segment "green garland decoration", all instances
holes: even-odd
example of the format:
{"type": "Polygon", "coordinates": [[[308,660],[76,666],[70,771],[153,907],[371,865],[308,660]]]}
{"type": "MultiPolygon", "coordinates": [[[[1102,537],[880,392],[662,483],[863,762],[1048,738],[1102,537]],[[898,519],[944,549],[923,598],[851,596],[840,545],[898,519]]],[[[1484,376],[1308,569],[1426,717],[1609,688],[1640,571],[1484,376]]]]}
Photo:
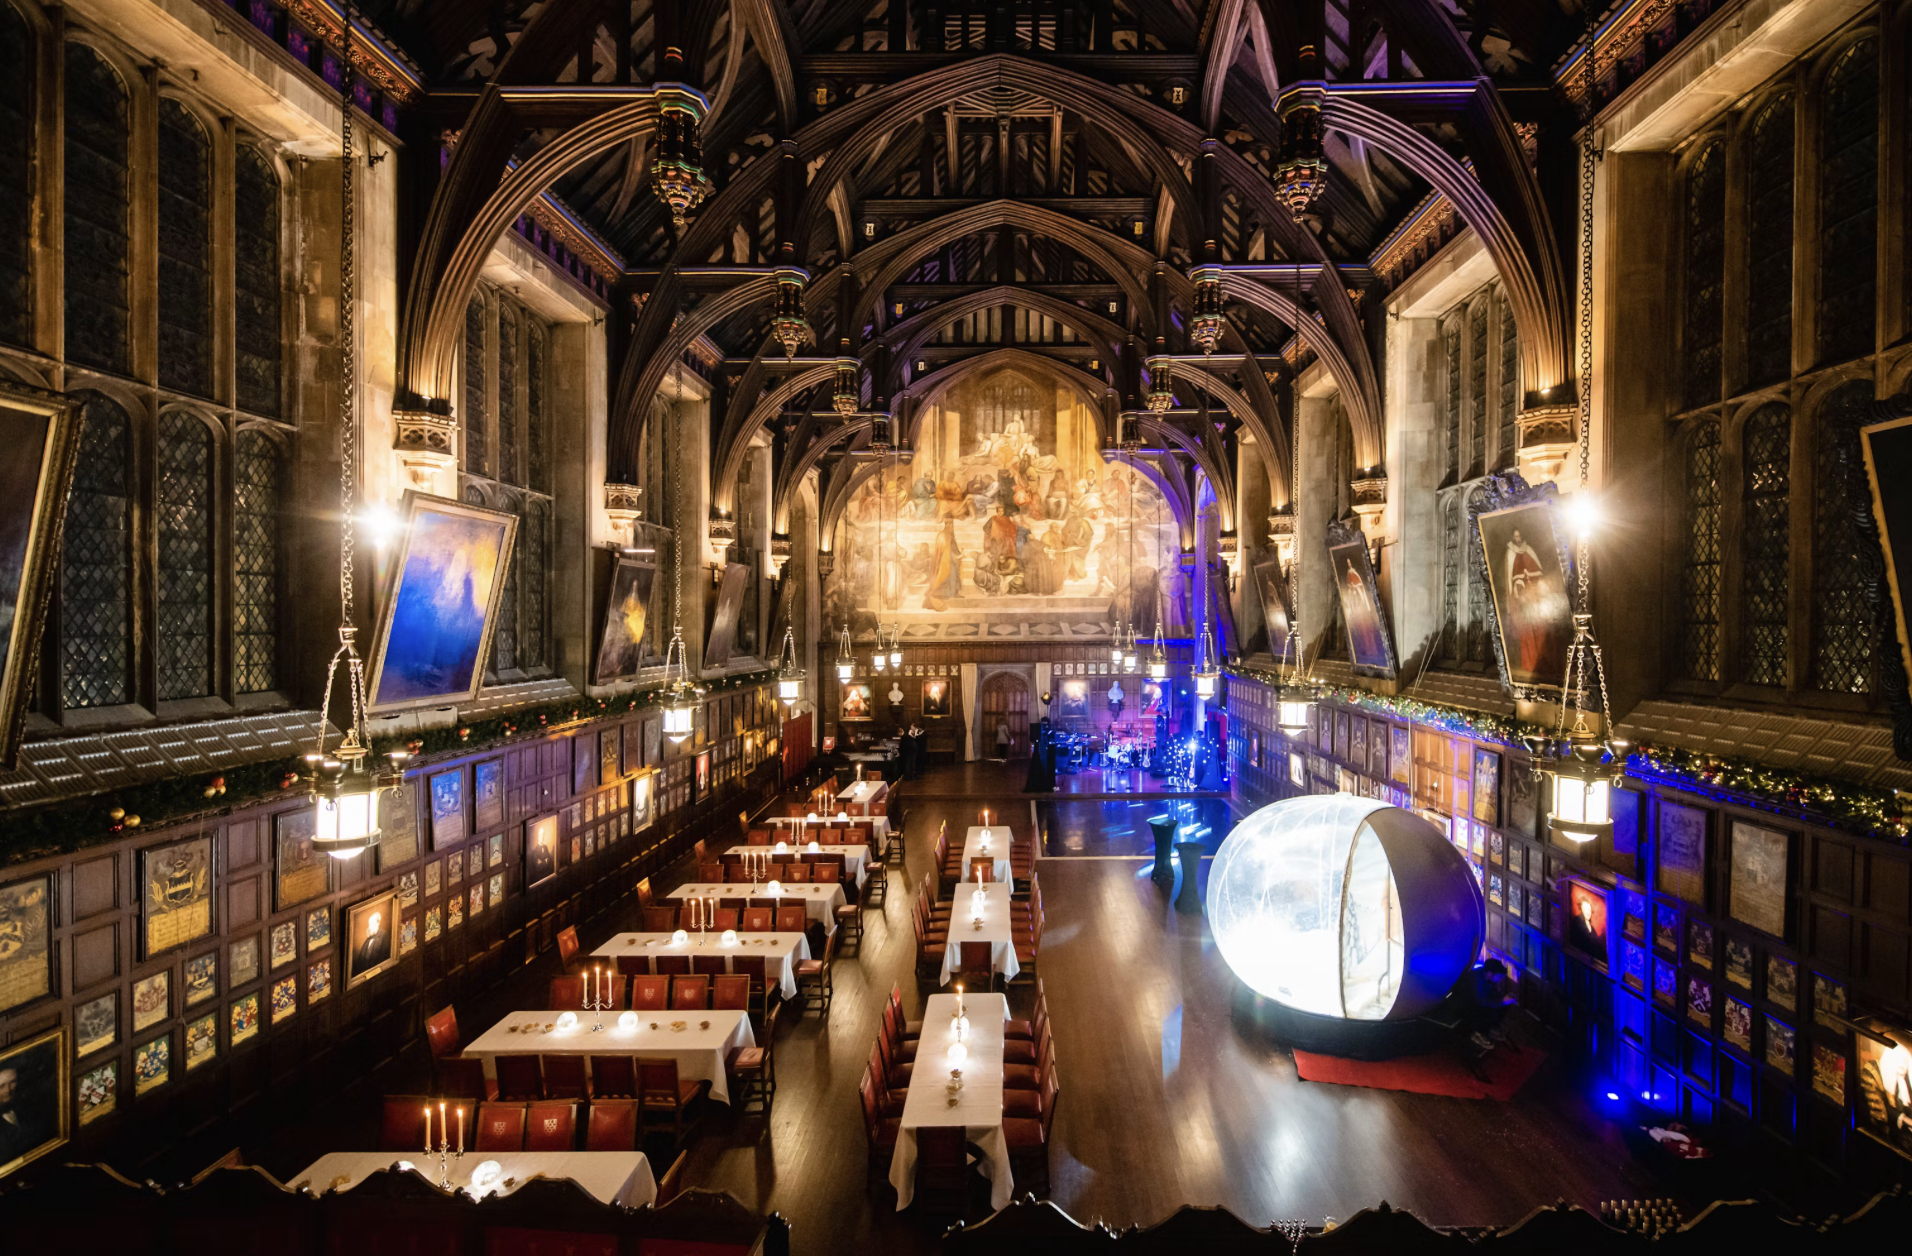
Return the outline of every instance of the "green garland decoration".
{"type": "MultiPolygon", "coordinates": [[[[176,777],[91,796],[56,800],[9,818],[4,843],[0,848],[0,868],[108,842],[141,828],[153,830],[227,815],[296,789],[306,766],[300,757],[241,764],[208,777],[176,777]]],[[[410,748],[416,766],[427,766],[432,757],[450,752],[468,753],[638,711],[655,705],[662,685],[608,698],[578,695],[552,702],[515,708],[481,720],[427,730],[409,737],[391,736],[374,740],[374,754],[410,748]]],[[[701,682],[700,688],[706,696],[756,687],[775,679],[773,668],[701,682]]]]}
{"type": "MultiPolygon", "coordinates": [[[[1467,710],[1405,697],[1378,694],[1362,689],[1315,682],[1308,686],[1322,698],[1383,715],[1388,715],[1512,748],[1524,748],[1521,737],[1531,734],[1551,736],[1551,731],[1534,724],[1485,712],[1467,710]]],[[[1238,664],[1222,668],[1226,674],[1274,686],[1285,683],[1280,675],[1271,671],[1238,664]]]]}

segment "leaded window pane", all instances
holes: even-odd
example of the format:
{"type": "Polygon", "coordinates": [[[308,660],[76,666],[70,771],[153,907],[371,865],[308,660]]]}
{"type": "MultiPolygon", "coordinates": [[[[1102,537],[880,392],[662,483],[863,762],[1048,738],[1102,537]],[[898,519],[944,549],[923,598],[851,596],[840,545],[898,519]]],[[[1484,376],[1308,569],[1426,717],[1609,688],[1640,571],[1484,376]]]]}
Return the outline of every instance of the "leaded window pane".
{"type": "Polygon", "coordinates": [[[1485,444],[1488,420],[1487,353],[1487,301],[1484,297],[1473,304],[1468,317],[1468,359],[1469,391],[1466,474],[1470,478],[1479,476],[1485,470],[1485,444]]]}
{"type": "Polygon", "coordinates": [[[255,414],[278,418],[282,404],[281,372],[283,331],[280,258],[280,183],[269,159],[247,144],[237,148],[235,167],[235,228],[236,400],[239,407],[255,414]]]}
{"type": "Polygon", "coordinates": [[[487,418],[486,393],[488,358],[486,345],[487,315],[483,298],[475,295],[468,304],[466,318],[464,367],[465,375],[463,412],[460,418],[465,471],[477,475],[485,475],[487,464],[487,418]]]}
{"type": "Polygon", "coordinates": [[[11,4],[0,4],[0,340],[26,345],[32,337],[31,259],[33,111],[32,39],[24,18],[11,4]]]}
{"type": "Polygon", "coordinates": [[[1520,400],[1519,346],[1515,322],[1510,307],[1503,294],[1498,299],[1498,313],[1500,328],[1498,417],[1499,421],[1495,466],[1502,469],[1513,467],[1517,460],[1517,416],[1520,400]]]}
{"type": "Polygon", "coordinates": [[[1460,330],[1457,319],[1450,319],[1444,331],[1444,352],[1446,371],[1445,423],[1446,481],[1452,483],[1459,480],[1461,432],[1461,393],[1462,387],[1460,330]]]}
{"type": "Polygon", "coordinates": [[[236,438],[234,457],[234,688],[239,694],[275,690],[279,623],[279,568],[281,463],[277,444],[263,432],[248,429],[236,438]]]}
{"type": "Polygon", "coordinates": [[[529,486],[538,491],[549,492],[546,472],[546,380],[547,332],[542,323],[534,318],[527,321],[526,455],[529,486]]]}
{"type": "Polygon", "coordinates": [[[1869,37],[1857,41],[1839,58],[1825,80],[1821,172],[1821,211],[1820,361],[1829,363],[1871,353],[1874,349],[1877,202],[1878,58],[1876,41],[1869,37]]]}
{"type": "Polygon", "coordinates": [[[158,537],[158,613],[156,638],[158,698],[164,700],[206,696],[212,692],[212,596],[211,509],[212,442],[210,429],[190,413],[172,409],[160,417],[156,514],[158,537]]]}
{"type": "Polygon", "coordinates": [[[112,706],[131,702],[131,424],[124,410],[103,395],[82,393],[80,448],[64,524],[60,584],[61,701],[65,708],[112,706]]]}
{"type": "Polygon", "coordinates": [[[1861,531],[1861,520],[1871,509],[1870,492],[1860,449],[1858,430],[1869,419],[1873,385],[1859,380],[1836,388],[1821,406],[1816,424],[1813,491],[1812,685],[1816,690],[1860,694],[1872,691],[1875,625],[1868,568],[1880,564],[1878,545],[1861,531]]]}
{"type": "Polygon", "coordinates": [[[1717,420],[1705,419],[1696,427],[1685,449],[1680,652],[1682,677],[1693,680],[1716,681],[1720,678],[1720,583],[1721,579],[1719,475],[1720,467],[1720,429],[1717,420]]]}
{"type": "Polygon", "coordinates": [[[1722,385],[1721,366],[1723,277],[1725,233],[1725,144],[1717,141],[1705,145],[1687,167],[1685,195],[1685,286],[1683,320],[1683,402],[1688,409],[1720,400],[1722,385]]]}
{"type": "Polygon", "coordinates": [[[175,99],[162,98],[159,105],[158,148],[158,369],[162,387],[205,397],[212,393],[210,214],[211,153],[209,135],[196,117],[175,99]]]}
{"type": "Polygon", "coordinates": [[[1747,422],[1743,433],[1744,455],[1742,596],[1744,632],[1743,669],[1746,680],[1756,684],[1784,686],[1788,680],[1790,572],[1790,412],[1784,405],[1772,404],[1761,407],[1747,422]]]}
{"type": "Polygon", "coordinates": [[[1791,373],[1792,354],[1794,146],[1794,98],[1786,93],[1762,107],[1751,126],[1748,150],[1748,381],[1756,386],[1784,379],[1791,373]]]}
{"type": "Polygon", "coordinates": [[[518,426],[520,411],[517,392],[519,372],[519,340],[520,320],[514,308],[507,303],[500,309],[497,376],[498,382],[498,429],[499,479],[510,484],[523,484],[518,426]]]}
{"type": "Polygon", "coordinates": [[[129,109],[126,91],[118,74],[103,58],[84,44],[69,42],[65,49],[64,223],[65,349],[69,361],[122,374],[128,370],[128,159],[129,109]]]}
{"type": "Polygon", "coordinates": [[[534,499],[528,505],[520,525],[518,549],[522,566],[520,587],[523,591],[518,629],[518,652],[521,667],[528,670],[549,666],[547,650],[548,633],[549,511],[544,501],[534,499]]]}
{"type": "Polygon", "coordinates": [[[1463,543],[1463,529],[1461,523],[1461,499],[1457,493],[1450,496],[1442,516],[1443,565],[1443,628],[1440,657],[1444,664],[1459,664],[1463,655],[1462,631],[1459,619],[1459,597],[1462,581],[1462,564],[1468,558],[1463,543]]]}

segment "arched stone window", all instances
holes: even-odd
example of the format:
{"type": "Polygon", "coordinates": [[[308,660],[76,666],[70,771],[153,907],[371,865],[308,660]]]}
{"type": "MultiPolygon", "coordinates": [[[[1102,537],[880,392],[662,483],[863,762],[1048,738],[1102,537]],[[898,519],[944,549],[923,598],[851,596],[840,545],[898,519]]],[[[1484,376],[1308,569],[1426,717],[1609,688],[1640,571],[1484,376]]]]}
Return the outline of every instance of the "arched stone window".
{"type": "Polygon", "coordinates": [[[254,429],[239,433],[234,448],[233,552],[235,573],[233,643],[234,692],[243,694],[277,689],[277,650],[279,623],[279,571],[282,464],[279,445],[265,433],[254,429]]]}
{"type": "Polygon", "coordinates": [[[236,150],[234,207],[235,239],[236,403],[241,409],[267,417],[280,417],[283,408],[282,389],[283,330],[280,237],[280,183],[271,162],[255,148],[242,144],[236,150]]]}
{"type": "Polygon", "coordinates": [[[160,417],[158,447],[158,475],[155,508],[158,538],[157,696],[161,701],[205,696],[213,692],[212,595],[214,580],[211,543],[214,459],[211,429],[194,415],[182,410],[169,410],[160,417]]]}
{"type": "Polygon", "coordinates": [[[128,371],[129,292],[129,180],[128,173],[129,101],[120,75],[93,48],[71,41],[65,47],[64,227],[65,351],[69,361],[122,375],[128,371]]]}
{"type": "Polygon", "coordinates": [[[0,0],[0,340],[24,346],[32,340],[32,220],[34,133],[34,42],[25,19],[15,7],[0,0]]]}
{"type": "Polygon", "coordinates": [[[1748,210],[1747,249],[1747,380],[1754,387],[1784,379],[1791,373],[1792,357],[1794,143],[1795,97],[1784,92],[1761,107],[1749,128],[1747,151],[1748,210]]]}
{"type": "Polygon", "coordinates": [[[1875,623],[1868,570],[1879,562],[1877,544],[1861,531],[1860,520],[1871,508],[1870,493],[1857,432],[1869,418],[1874,388],[1868,380],[1854,380],[1835,388],[1819,405],[1815,418],[1812,499],[1813,523],[1812,688],[1831,692],[1866,694],[1874,689],[1875,623]]]}
{"type": "Polygon", "coordinates": [[[1877,40],[1869,36],[1856,41],[1840,55],[1826,76],[1822,96],[1820,183],[1820,215],[1819,362],[1830,363],[1868,354],[1875,349],[1875,313],[1878,181],[1878,112],[1879,76],[1877,40]]]}
{"type": "Polygon", "coordinates": [[[1681,555],[1679,676],[1689,680],[1716,681],[1720,678],[1720,612],[1721,570],[1719,481],[1721,439],[1719,421],[1707,417],[1696,424],[1685,444],[1681,525],[1681,555]]]}
{"type": "Polygon", "coordinates": [[[1685,184],[1684,292],[1682,318],[1683,407],[1689,409],[1719,401],[1721,394],[1722,307],[1725,241],[1726,144],[1718,139],[1704,144],[1687,166],[1685,184]]]}
{"type": "Polygon", "coordinates": [[[1742,436],[1743,456],[1741,587],[1742,624],[1741,669],[1745,680],[1756,685],[1785,686],[1788,682],[1790,575],[1791,415],[1786,405],[1771,403],[1760,407],[1745,423],[1742,436]]]}
{"type": "Polygon", "coordinates": [[[205,128],[191,111],[169,96],[159,99],[157,231],[159,255],[158,298],[158,373],[162,387],[205,398],[213,393],[211,238],[211,143],[205,128]]]}
{"type": "Polygon", "coordinates": [[[80,447],[63,530],[60,591],[61,701],[68,708],[109,706],[132,702],[131,596],[131,422],[119,404],[98,393],[84,393],[82,399],[80,447]]]}

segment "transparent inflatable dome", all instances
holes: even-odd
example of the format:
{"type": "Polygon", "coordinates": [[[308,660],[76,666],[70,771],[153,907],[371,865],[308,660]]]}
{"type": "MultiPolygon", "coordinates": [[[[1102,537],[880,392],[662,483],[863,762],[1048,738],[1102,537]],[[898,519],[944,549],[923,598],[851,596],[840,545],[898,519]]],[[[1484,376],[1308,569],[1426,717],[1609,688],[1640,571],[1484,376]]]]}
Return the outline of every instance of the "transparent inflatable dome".
{"type": "Polygon", "coordinates": [[[1206,908],[1217,945],[1233,971],[1249,988],[1291,1009],[1323,1017],[1369,1021],[1410,1019],[1434,1008],[1470,966],[1481,945],[1484,910],[1478,885],[1461,855],[1429,821],[1378,800],[1343,793],[1286,799],[1251,814],[1222,842],[1209,873],[1206,908]]]}

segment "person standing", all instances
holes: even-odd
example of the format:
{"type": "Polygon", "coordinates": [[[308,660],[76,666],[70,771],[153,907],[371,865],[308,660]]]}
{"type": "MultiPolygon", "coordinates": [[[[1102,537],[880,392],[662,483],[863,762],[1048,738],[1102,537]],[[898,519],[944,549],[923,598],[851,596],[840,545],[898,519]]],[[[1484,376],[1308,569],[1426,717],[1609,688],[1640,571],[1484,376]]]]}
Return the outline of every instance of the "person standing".
{"type": "Polygon", "coordinates": [[[1011,744],[1011,733],[1006,718],[1000,718],[996,732],[996,742],[997,758],[1006,761],[1008,757],[1011,744]]]}

